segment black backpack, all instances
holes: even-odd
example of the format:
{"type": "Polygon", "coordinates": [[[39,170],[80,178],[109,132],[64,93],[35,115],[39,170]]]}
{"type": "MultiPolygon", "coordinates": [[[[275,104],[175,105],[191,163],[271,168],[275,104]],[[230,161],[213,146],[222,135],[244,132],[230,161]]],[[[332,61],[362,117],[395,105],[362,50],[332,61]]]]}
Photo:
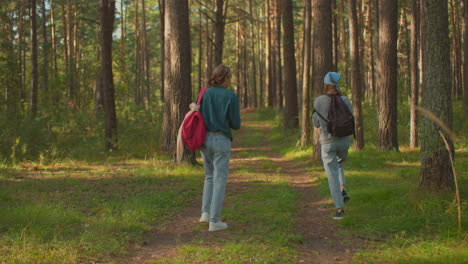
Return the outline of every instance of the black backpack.
{"type": "Polygon", "coordinates": [[[314,110],[327,124],[327,129],[329,133],[333,136],[338,137],[343,137],[351,135],[355,135],[355,124],[353,115],[344,102],[339,93],[334,95],[327,95],[331,97],[330,107],[328,114],[328,120],[321,115],[318,111],[314,110]]]}

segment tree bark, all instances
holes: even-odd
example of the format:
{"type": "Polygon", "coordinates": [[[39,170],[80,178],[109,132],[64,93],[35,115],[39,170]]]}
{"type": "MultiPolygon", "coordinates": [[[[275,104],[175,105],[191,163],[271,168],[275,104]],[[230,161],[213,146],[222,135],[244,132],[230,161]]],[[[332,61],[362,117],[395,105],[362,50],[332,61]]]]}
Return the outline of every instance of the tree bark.
{"type": "Polygon", "coordinates": [[[162,150],[169,152],[175,158],[176,150],[176,142],[177,132],[180,125],[191,101],[192,96],[191,85],[191,56],[188,0],[166,0],[165,3],[165,81],[165,94],[171,96],[165,96],[162,144],[162,150]]]}
{"type": "MultiPolygon", "coordinates": [[[[448,127],[452,128],[451,72],[450,63],[450,46],[448,34],[448,7],[446,1],[432,0],[422,0],[423,14],[423,32],[424,36],[423,40],[424,86],[424,94],[422,94],[422,107],[433,113],[437,117],[448,127]]],[[[420,187],[437,190],[444,189],[450,189],[454,187],[454,181],[449,154],[446,148],[443,140],[439,135],[440,126],[433,121],[427,118],[422,118],[421,143],[421,160],[420,187]]],[[[448,137],[452,153],[453,151],[453,145],[448,137]]]]}
{"type": "Polygon", "coordinates": [[[411,95],[410,134],[410,148],[414,148],[418,147],[418,119],[417,108],[419,101],[419,69],[418,65],[419,59],[418,57],[419,53],[419,36],[420,20],[419,16],[420,4],[420,0],[412,0],[411,21],[411,66],[411,95]]]}
{"type": "Polygon", "coordinates": [[[143,104],[145,109],[149,109],[151,89],[150,68],[150,58],[151,60],[150,53],[148,46],[147,34],[146,13],[145,0],[141,0],[142,10],[142,41],[141,39],[142,45],[142,59],[143,79],[144,88],[143,91],[143,104]]]}
{"type": "Polygon", "coordinates": [[[272,29],[271,25],[272,21],[271,16],[270,0],[266,0],[265,3],[266,6],[265,11],[266,22],[265,31],[265,39],[266,37],[265,45],[266,43],[265,52],[265,65],[266,79],[265,83],[266,89],[266,107],[273,107],[273,100],[274,96],[273,94],[274,80],[273,76],[274,76],[273,72],[272,39],[272,29]]]}
{"type": "Polygon", "coordinates": [[[398,146],[397,127],[397,32],[397,2],[393,0],[381,0],[379,6],[379,70],[379,86],[380,90],[379,95],[380,102],[379,107],[379,149],[382,151],[399,150],[398,146]]]}
{"type": "Polygon", "coordinates": [[[257,39],[257,35],[255,32],[256,26],[255,28],[254,21],[254,15],[253,11],[252,0],[249,0],[249,6],[250,18],[251,30],[250,35],[251,39],[252,65],[252,91],[253,91],[251,105],[253,108],[257,108],[258,104],[257,95],[257,75],[256,50],[255,43],[257,39]]]}
{"type": "Polygon", "coordinates": [[[304,38],[303,73],[302,102],[301,130],[301,147],[305,148],[311,145],[311,133],[310,110],[310,84],[311,80],[310,76],[311,60],[311,19],[312,21],[311,12],[311,0],[305,0],[304,38]]]}
{"type": "Polygon", "coordinates": [[[49,44],[47,34],[47,28],[46,23],[47,19],[46,14],[46,6],[45,4],[46,0],[43,0],[42,3],[42,10],[41,8],[42,14],[43,44],[43,54],[42,77],[42,88],[46,94],[47,96],[48,92],[48,88],[49,84],[48,85],[49,64],[49,44]]]}
{"type": "MultiPolygon", "coordinates": [[[[326,73],[333,70],[333,56],[331,46],[332,48],[332,17],[331,2],[328,0],[318,0],[313,2],[312,8],[313,26],[313,38],[314,42],[313,59],[313,64],[314,96],[315,98],[321,95],[323,90],[323,79],[326,73]]],[[[320,159],[319,129],[314,129],[314,143],[313,158],[320,159]]]]}
{"type": "Polygon", "coordinates": [[[332,16],[333,16],[332,20],[333,36],[333,64],[334,68],[333,71],[338,72],[339,51],[339,47],[340,41],[338,31],[338,13],[337,0],[331,0],[332,8],[332,16]]]}
{"type": "Polygon", "coordinates": [[[32,118],[35,118],[37,114],[38,104],[38,51],[37,34],[36,11],[36,0],[30,0],[29,4],[30,4],[29,8],[30,14],[30,26],[31,48],[31,77],[30,75],[31,80],[30,101],[30,114],[32,118]]]}
{"type": "Polygon", "coordinates": [[[100,40],[101,44],[101,70],[103,93],[103,97],[105,116],[105,147],[106,151],[109,151],[117,149],[117,121],[114,94],[114,88],[112,66],[112,40],[113,28],[115,17],[115,0],[100,0],[100,15],[101,36],[100,40]]]}
{"type": "Polygon", "coordinates": [[[292,0],[282,0],[283,35],[283,39],[284,77],[284,81],[283,86],[285,90],[284,121],[284,128],[286,129],[297,128],[299,123],[298,110],[297,90],[296,67],[294,40],[294,24],[292,0]]]}
{"type": "Polygon", "coordinates": [[[50,4],[50,13],[51,33],[52,49],[53,69],[53,73],[52,75],[55,81],[56,77],[57,79],[58,73],[57,55],[57,51],[56,42],[57,44],[56,35],[56,31],[54,5],[53,1],[51,1],[50,4]]]}
{"type": "Polygon", "coordinates": [[[464,11],[463,16],[464,24],[463,22],[464,31],[463,29],[464,35],[463,49],[464,53],[464,68],[463,66],[464,72],[464,98],[463,103],[464,101],[464,106],[465,114],[468,114],[468,0],[464,0],[464,11]]]}
{"type": "Polygon", "coordinates": [[[158,0],[160,15],[160,21],[161,25],[160,32],[160,99],[163,103],[164,101],[164,92],[165,88],[164,85],[165,67],[164,62],[165,64],[165,36],[164,32],[165,28],[165,15],[164,17],[165,11],[165,1],[167,0],[158,0]]]}
{"type": "Polygon", "coordinates": [[[214,63],[215,67],[221,64],[222,64],[223,49],[224,43],[225,21],[225,15],[227,10],[224,10],[224,0],[216,0],[215,25],[214,23],[214,63]]]}
{"type": "Polygon", "coordinates": [[[349,18],[350,38],[350,46],[351,68],[351,79],[352,97],[355,121],[355,138],[353,146],[354,150],[361,150],[364,146],[364,136],[362,114],[362,87],[363,85],[362,80],[360,52],[359,37],[358,21],[356,7],[356,0],[348,0],[348,14],[349,18]]]}
{"type": "Polygon", "coordinates": [[[275,107],[279,108],[283,106],[282,80],[281,61],[281,7],[281,0],[273,0],[273,20],[272,25],[273,25],[272,29],[273,55],[274,58],[272,68],[273,66],[273,76],[275,85],[273,86],[274,106],[275,107]]]}

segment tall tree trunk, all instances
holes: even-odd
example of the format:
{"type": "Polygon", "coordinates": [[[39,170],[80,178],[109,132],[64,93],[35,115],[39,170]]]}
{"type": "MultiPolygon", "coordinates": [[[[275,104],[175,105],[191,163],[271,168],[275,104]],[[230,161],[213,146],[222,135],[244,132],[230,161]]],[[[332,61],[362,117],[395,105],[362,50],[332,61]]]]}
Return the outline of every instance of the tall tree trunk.
{"type": "Polygon", "coordinates": [[[418,59],[419,51],[419,32],[420,24],[419,16],[420,0],[412,0],[411,21],[411,99],[410,134],[410,148],[414,148],[418,147],[418,118],[417,109],[419,98],[419,71],[418,67],[419,57],[418,59]]]}
{"type": "Polygon", "coordinates": [[[298,113],[297,88],[296,69],[295,51],[294,42],[294,24],[292,0],[282,0],[283,35],[284,81],[283,86],[285,90],[284,121],[284,128],[289,129],[298,127],[299,120],[298,113]]]}
{"type": "MultiPolygon", "coordinates": [[[[326,73],[333,70],[333,56],[331,46],[332,48],[332,17],[331,2],[328,0],[317,0],[313,2],[312,8],[313,26],[313,38],[314,42],[313,59],[313,64],[314,96],[315,98],[321,95],[323,90],[323,79],[326,73]]],[[[313,158],[320,159],[319,129],[314,129],[314,143],[313,158]]]]}
{"type": "Polygon", "coordinates": [[[103,91],[103,97],[105,116],[105,149],[108,151],[113,150],[117,148],[117,121],[114,94],[114,88],[112,66],[112,40],[113,28],[115,17],[115,0],[100,0],[100,12],[101,40],[100,38],[101,46],[101,71],[103,91]]]}
{"type": "Polygon", "coordinates": [[[42,0],[42,14],[43,44],[43,55],[42,78],[42,87],[47,96],[48,88],[49,61],[49,44],[47,34],[47,28],[46,23],[47,19],[46,14],[46,3],[45,5],[46,0],[42,0]]]}
{"type": "Polygon", "coordinates": [[[266,6],[265,13],[266,20],[265,35],[266,40],[265,41],[266,46],[265,51],[265,64],[266,80],[265,84],[266,88],[266,95],[265,93],[266,101],[266,107],[273,107],[273,92],[274,80],[272,54],[272,30],[271,25],[272,21],[271,16],[270,0],[265,1],[266,6]]]}
{"type": "Polygon", "coordinates": [[[151,89],[150,86],[151,82],[150,77],[150,54],[148,46],[147,33],[146,15],[145,0],[141,0],[142,10],[142,62],[144,86],[143,95],[143,102],[145,109],[149,109],[151,89]]]}
{"type": "Polygon", "coordinates": [[[340,41],[338,31],[338,12],[339,12],[337,4],[337,0],[331,0],[332,8],[332,14],[333,18],[332,18],[333,38],[333,63],[334,67],[333,71],[338,72],[339,51],[339,47],[340,41]]]}
{"type": "Polygon", "coordinates": [[[273,0],[274,5],[273,6],[273,27],[272,31],[273,43],[273,55],[274,59],[273,70],[275,81],[274,80],[275,85],[273,89],[274,97],[274,107],[282,107],[283,98],[282,87],[281,54],[281,0],[273,0]]]}
{"type": "Polygon", "coordinates": [[[30,14],[30,26],[31,48],[31,74],[30,79],[31,77],[30,100],[30,114],[33,119],[37,115],[38,103],[38,50],[37,35],[36,12],[36,0],[30,0],[29,4],[30,4],[29,8],[30,14]]]}
{"type": "Polygon", "coordinates": [[[24,16],[26,11],[26,7],[25,0],[21,0],[19,17],[18,34],[19,49],[18,64],[18,70],[20,82],[19,85],[19,97],[21,108],[24,109],[24,104],[26,99],[25,90],[26,75],[25,58],[25,50],[24,35],[25,31],[24,26],[24,16]]]}
{"type": "Polygon", "coordinates": [[[464,0],[464,11],[463,16],[464,24],[463,22],[464,31],[463,29],[464,34],[463,51],[464,49],[463,55],[464,53],[464,68],[463,66],[464,72],[464,105],[465,113],[468,114],[468,0],[464,0]]]}
{"type": "Polygon", "coordinates": [[[56,44],[57,43],[56,32],[54,5],[53,1],[50,1],[50,15],[51,31],[52,51],[53,69],[53,73],[52,75],[55,81],[58,75],[57,53],[57,49],[56,44]]]}
{"type": "MultiPolygon", "coordinates": [[[[424,94],[422,94],[422,107],[431,112],[450,128],[452,127],[451,73],[450,64],[450,46],[448,34],[448,7],[446,1],[434,0],[422,0],[423,14],[423,30],[424,36],[423,40],[424,86],[424,94]]],[[[454,188],[454,181],[449,154],[442,139],[439,135],[440,127],[436,122],[427,118],[422,118],[421,143],[421,160],[420,187],[437,190],[450,188],[454,188]]],[[[449,137],[448,139],[453,152],[453,146],[449,137]]]]}
{"type": "Polygon", "coordinates": [[[198,85],[199,91],[204,87],[203,80],[203,41],[204,37],[203,32],[204,34],[202,14],[202,10],[200,7],[199,12],[199,42],[198,49],[199,47],[198,56],[198,85]]]}
{"type": "Polygon", "coordinates": [[[255,43],[257,39],[257,35],[255,31],[256,28],[254,24],[254,15],[253,11],[252,0],[249,0],[249,6],[250,18],[251,30],[250,35],[251,39],[252,65],[252,88],[253,94],[252,107],[256,109],[258,105],[257,101],[257,75],[256,50],[255,43]]]}
{"type": "Polygon", "coordinates": [[[224,10],[224,0],[216,0],[215,25],[214,23],[214,61],[215,67],[218,65],[222,64],[222,59],[224,42],[225,22],[225,15],[227,10],[224,10]]]}
{"type": "Polygon", "coordinates": [[[310,146],[311,142],[310,105],[310,84],[311,80],[310,76],[311,60],[311,55],[312,51],[311,46],[311,19],[312,21],[311,12],[311,0],[305,0],[304,37],[303,73],[302,100],[301,132],[301,147],[304,148],[310,146]]]}
{"type": "Polygon", "coordinates": [[[135,80],[134,99],[134,103],[137,105],[142,105],[141,77],[142,73],[142,54],[140,25],[139,12],[139,0],[135,0],[135,80]]]}
{"type": "Polygon", "coordinates": [[[381,0],[379,8],[379,70],[379,85],[380,91],[379,96],[380,100],[379,109],[379,148],[381,151],[398,150],[397,123],[397,32],[397,2],[393,0],[381,0]]]}
{"type": "Polygon", "coordinates": [[[74,41],[74,37],[73,32],[75,23],[74,18],[72,14],[73,13],[72,2],[71,0],[67,0],[67,13],[66,11],[67,19],[67,36],[68,36],[66,45],[67,47],[67,56],[68,60],[67,69],[68,74],[67,75],[68,97],[69,101],[74,105],[76,100],[75,73],[74,64],[75,66],[74,41]]]}
{"type": "Polygon", "coordinates": [[[165,82],[164,78],[165,74],[165,64],[164,66],[165,60],[165,33],[164,35],[165,27],[165,1],[167,0],[158,0],[160,15],[160,22],[161,26],[160,31],[160,99],[163,103],[164,101],[164,94],[165,88],[164,86],[165,82]]]}
{"type": "Polygon", "coordinates": [[[165,0],[165,86],[165,94],[171,96],[165,96],[162,144],[162,150],[169,152],[175,157],[177,131],[192,98],[191,83],[191,56],[188,0],[165,0]]]}
{"type": "Polygon", "coordinates": [[[359,36],[358,21],[356,7],[356,0],[348,0],[348,11],[350,34],[350,46],[351,68],[351,77],[352,97],[355,121],[355,137],[353,148],[356,150],[361,150],[364,146],[364,134],[363,130],[362,109],[362,88],[363,84],[362,81],[361,64],[359,47],[359,36]]]}
{"type": "Polygon", "coordinates": [[[342,81],[342,82],[347,83],[348,83],[349,77],[349,54],[348,43],[346,35],[346,28],[350,28],[346,25],[345,20],[345,16],[346,12],[345,7],[344,0],[340,0],[340,6],[341,12],[340,10],[341,16],[341,35],[340,40],[342,44],[343,59],[342,57],[344,68],[344,77],[342,81]]]}

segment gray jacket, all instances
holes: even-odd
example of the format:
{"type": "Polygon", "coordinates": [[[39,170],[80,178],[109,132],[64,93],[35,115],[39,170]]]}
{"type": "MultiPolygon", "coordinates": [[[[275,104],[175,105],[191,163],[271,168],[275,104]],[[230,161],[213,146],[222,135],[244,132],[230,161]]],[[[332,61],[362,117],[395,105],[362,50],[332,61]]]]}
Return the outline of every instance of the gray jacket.
{"type": "MultiPolygon", "coordinates": [[[[327,129],[327,124],[317,113],[313,113],[313,123],[316,128],[321,128],[320,137],[320,144],[324,144],[332,142],[337,139],[329,133],[327,129]]],[[[315,99],[314,104],[314,109],[320,113],[323,117],[327,118],[330,106],[331,98],[327,95],[321,95],[315,99]]],[[[344,102],[348,107],[352,114],[353,110],[350,100],[345,96],[341,96],[344,102]]]]}

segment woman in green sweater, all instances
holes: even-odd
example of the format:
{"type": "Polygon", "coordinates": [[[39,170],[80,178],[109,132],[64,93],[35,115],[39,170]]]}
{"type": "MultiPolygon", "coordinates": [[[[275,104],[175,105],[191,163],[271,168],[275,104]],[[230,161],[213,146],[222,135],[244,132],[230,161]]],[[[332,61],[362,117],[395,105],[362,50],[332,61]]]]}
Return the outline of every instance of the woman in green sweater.
{"type": "Polygon", "coordinates": [[[204,172],[205,178],[202,205],[202,214],[199,222],[209,222],[209,231],[220,231],[228,228],[228,225],[220,220],[220,216],[222,208],[227,180],[231,151],[231,146],[232,136],[231,129],[239,129],[241,124],[238,98],[234,92],[225,89],[230,86],[232,73],[230,68],[220,64],[213,72],[208,83],[209,88],[205,92],[201,103],[200,110],[203,116],[207,130],[204,146],[201,151],[204,162],[204,172]]]}

